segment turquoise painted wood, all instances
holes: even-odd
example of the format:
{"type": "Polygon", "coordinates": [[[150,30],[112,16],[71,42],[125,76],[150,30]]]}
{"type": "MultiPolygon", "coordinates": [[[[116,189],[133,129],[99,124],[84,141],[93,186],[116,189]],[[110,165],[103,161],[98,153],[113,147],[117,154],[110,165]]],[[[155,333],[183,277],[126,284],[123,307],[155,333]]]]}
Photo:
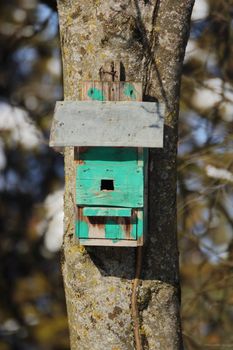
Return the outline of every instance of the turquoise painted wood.
{"type": "Polygon", "coordinates": [[[105,150],[101,150],[97,148],[92,148],[91,151],[80,153],[81,164],[77,165],[76,182],[76,202],[78,205],[109,206],[115,206],[136,208],[143,207],[144,177],[142,165],[138,165],[137,151],[128,148],[123,149],[105,148],[105,150]],[[93,152],[96,150],[97,154],[95,157],[93,152]],[[108,183],[110,184],[110,188],[108,187],[108,183]],[[88,157],[90,152],[90,158],[88,157]]]}
{"type": "Polygon", "coordinates": [[[101,240],[105,246],[107,242],[112,242],[108,245],[118,245],[125,241],[127,246],[131,242],[135,242],[135,247],[138,241],[142,239],[145,230],[144,197],[145,176],[146,174],[145,165],[147,162],[148,150],[144,149],[140,151],[136,148],[121,148],[99,147],[84,148],[80,148],[76,157],[78,161],[76,176],[76,200],[79,210],[78,219],[76,223],[76,236],[81,240],[82,244],[90,245],[93,240],[98,245],[102,245],[101,240]]]}
{"type": "Polygon", "coordinates": [[[75,234],[77,238],[79,238],[88,239],[89,235],[89,226],[87,222],[79,220],[76,221],[75,230],[75,234]]]}
{"type": "Polygon", "coordinates": [[[76,234],[77,238],[81,239],[83,244],[89,244],[93,240],[100,245],[101,240],[106,243],[108,240],[113,245],[117,245],[124,240],[127,242],[135,242],[143,237],[144,225],[144,202],[145,162],[147,158],[147,150],[140,151],[136,148],[89,147],[91,148],[79,148],[76,158],[78,161],[76,175],[76,202],[78,206],[78,218],[76,224],[76,234]]]}
{"type": "Polygon", "coordinates": [[[144,154],[143,156],[138,152],[137,148],[127,148],[121,147],[117,148],[111,147],[84,147],[80,149],[78,157],[81,161],[84,161],[86,165],[101,165],[105,164],[118,166],[127,164],[128,165],[133,165],[137,166],[139,160],[144,159],[144,154]]]}
{"type": "Polygon", "coordinates": [[[105,99],[103,91],[94,87],[93,87],[89,88],[89,89],[87,93],[88,97],[92,100],[99,101],[105,101],[105,99]]]}
{"type": "Polygon", "coordinates": [[[116,208],[92,207],[84,207],[83,210],[83,215],[86,216],[108,216],[127,217],[131,217],[132,213],[132,209],[130,208],[116,208]]]}
{"type": "Polygon", "coordinates": [[[124,232],[121,226],[119,223],[111,218],[108,218],[105,225],[105,237],[106,239],[110,239],[114,241],[117,241],[121,239],[124,239],[124,232]]]}
{"type": "Polygon", "coordinates": [[[145,230],[144,197],[144,190],[148,152],[147,148],[140,151],[136,148],[84,147],[79,149],[79,151],[76,156],[78,162],[76,174],[76,200],[79,210],[78,219],[76,223],[76,235],[83,243],[89,245],[91,240],[97,240],[99,246],[103,240],[105,246],[109,240],[109,245],[116,245],[120,242],[138,241],[142,238],[145,230]]]}
{"type": "Polygon", "coordinates": [[[138,210],[137,215],[137,237],[135,238],[139,238],[143,236],[144,226],[144,211],[142,210],[138,210]]]}
{"type": "Polygon", "coordinates": [[[77,187],[76,191],[77,197],[75,202],[79,205],[92,205],[132,207],[143,207],[143,167],[138,167],[122,166],[118,167],[112,166],[100,166],[96,167],[94,166],[80,165],[77,169],[77,187]],[[111,182],[114,189],[112,190],[104,189],[101,184],[105,182],[111,182]]]}
{"type": "MultiPolygon", "coordinates": [[[[88,223],[87,221],[81,220],[77,220],[76,223],[75,234],[77,238],[82,239],[96,239],[94,238],[103,239],[108,239],[115,243],[116,243],[120,240],[137,240],[138,234],[138,227],[139,221],[138,217],[124,217],[119,220],[119,217],[109,216],[104,216],[101,221],[96,222],[93,217],[92,223],[88,223]]],[[[141,236],[141,232],[139,232],[139,237],[141,236]]]]}

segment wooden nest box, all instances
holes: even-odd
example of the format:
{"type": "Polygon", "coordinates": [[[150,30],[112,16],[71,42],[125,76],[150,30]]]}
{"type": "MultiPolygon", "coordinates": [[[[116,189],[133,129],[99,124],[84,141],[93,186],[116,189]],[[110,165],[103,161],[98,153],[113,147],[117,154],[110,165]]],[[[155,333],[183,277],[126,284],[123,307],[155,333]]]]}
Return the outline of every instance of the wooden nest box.
{"type": "Polygon", "coordinates": [[[164,105],[154,102],[142,102],[142,83],[122,82],[95,82],[83,82],[82,101],[67,101],[57,102],[51,131],[50,146],[55,147],[65,147],[70,146],[74,147],[74,159],[76,171],[76,185],[74,189],[76,203],[76,211],[75,234],[80,243],[84,245],[117,246],[136,246],[143,245],[147,227],[147,178],[148,148],[162,148],[163,142],[164,105]]]}

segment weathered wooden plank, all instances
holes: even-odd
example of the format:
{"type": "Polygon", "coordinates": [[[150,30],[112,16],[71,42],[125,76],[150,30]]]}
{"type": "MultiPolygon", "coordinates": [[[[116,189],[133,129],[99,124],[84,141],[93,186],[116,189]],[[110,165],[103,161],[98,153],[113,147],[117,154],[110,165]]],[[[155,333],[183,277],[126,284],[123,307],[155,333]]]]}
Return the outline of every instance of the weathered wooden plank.
{"type": "Polygon", "coordinates": [[[79,242],[81,245],[90,246],[104,246],[123,247],[133,247],[142,246],[143,244],[144,243],[139,240],[121,240],[115,241],[104,239],[83,239],[79,238],[79,242]]]}
{"type": "Polygon", "coordinates": [[[131,217],[132,211],[132,209],[130,208],[119,208],[101,207],[84,207],[83,210],[83,215],[86,216],[107,216],[126,217],[131,217]]]}
{"type": "Polygon", "coordinates": [[[125,239],[130,240],[135,240],[137,237],[137,227],[136,222],[132,222],[132,218],[128,218],[127,223],[124,217],[116,217],[117,220],[113,220],[114,217],[104,217],[107,219],[101,223],[98,222],[97,217],[94,217],[92,222],[82,221],[83,220],[77,221],[77,227],[78,237],[84,239],[89,239],[96,238],[102,239],[102,244],[104,243],[103,239],[110,240],[114,243],[119,240],[125,239]]]}
{"type": "Polygon", "coordinates": [[[78,238],[85,239],[102,239],[102,243],[104,243],[104,240],[110,240],[114,243],[119,240],[125,239],[128,240],[135,240],[137,237],[137,223],[138,225],[137,211],[135,210],[131,212],[131,216],[84,216],[84,208],[79,207],[78,209],[77,216],[78,220],[76,222],[76,234],[78,238]]]}
{"type": "Polygon", "coordinates": [[[120,82],[120,93],[119,100],[122,101],[142,101],[142,85],[141,83],[129,82],[120,82]]]}
{"type": "MultiPolygon", "coordinates": [[[[98,166],[106,166],[113,165],[118,166],[123,165],[138,166],[139,159],[143,160],[142,159],[142,155],[138,153],[138,148],[132,147],[133,148],[117,147],[118,148],[112,147],[79,147],[75,154],[75,159],[81,164],[91,165],[98,166]]],[[[140,165],[143,166],[143,164],[140,165]]]]}
{"type": "Polygon", "coordinates": [[[114,102],[108,101],[104,102],[96,101],[65,101],[61,102],[57,102],[55,112],[51,133],[50,146],[113,146],[136,147],[163,147],[163,133],[164,105],[152,102],[114,102]]]}
{"type": "Polygon", "coordinates": [[[97,81],[85,81],[82,85],[82,99],[83,101],[87,100],[92,101],[142,101],[142,84],[139,82],[121,82],[113,81],[115,82],[97,81]]]}
{"type": "Polygon", "coordinates": [[[95,166],[82,164],[77,167],[76,182],[76,191],[77,197],[75,202],[79,205],[93,205],[129,207],[135,208],[143,206],[143,168],[139,166],[122,165],[120,166],[95,166]],[[103,180],[112,181],[112,190],[108,190],[108,187],[103,186],[103,180]]]}

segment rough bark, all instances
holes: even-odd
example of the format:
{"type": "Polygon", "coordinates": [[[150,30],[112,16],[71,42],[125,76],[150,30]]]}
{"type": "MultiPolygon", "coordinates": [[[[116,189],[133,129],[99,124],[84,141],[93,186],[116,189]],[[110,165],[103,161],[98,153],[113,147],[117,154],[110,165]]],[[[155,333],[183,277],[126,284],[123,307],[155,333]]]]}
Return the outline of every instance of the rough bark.
{"type": "MultiPolygon", "coordinates": [[[[80,100],[80,81],[90,79],[99,79],[99,69],[105,61],[116,60],[123,62],[127,80],[143,81],[144,101],[163,101],[166,105],[164,149],[150,151],[149,190],[149,230],[146,244],[143,250],[143,260],[141,281],[138,293],[138,303],[140,314],[140,328],[143,340],[143,349],[182,349],[182,342],[179,309],[180,301],[177,238],[176,239],[176,163],[178,107],[181,71],[184,53],[189,31],[190,16],[194,0],[143,0],[90,0],[58,0],[58,4],[63,65],[65,99],[80,100]]],[[[85,248],[76,244],[74,240],[74,177],[73,148],[66,148],[65,155],[66,190],[65,195],[65,227],[63,273],[69,321],[72,350],[98,349],[131,350],[135,348],[131,310],[132,281],[135,275],[135,248],[115,248],[99,247],[85,248]]]]}

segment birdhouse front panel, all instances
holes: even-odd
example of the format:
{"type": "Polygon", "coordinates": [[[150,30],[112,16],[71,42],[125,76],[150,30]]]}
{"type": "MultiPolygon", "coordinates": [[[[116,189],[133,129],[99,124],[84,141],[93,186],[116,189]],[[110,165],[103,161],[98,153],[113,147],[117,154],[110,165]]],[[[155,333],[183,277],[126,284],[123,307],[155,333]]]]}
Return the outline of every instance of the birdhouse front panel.
{"type": "Polygon", "coordinates": [[[76,180],[76,200],[78,205],[112,206],[133,207],[143,207],[143,169],[142,160],[136,148],[123,148],[95,147],[93,148],[79,149],[79,164],[77,167],[76,180]]]}
{"type": "Polygon", "coordinates": [[[143,151],[137,148],[85,147],[81,147],[76,150],[77,165],[76,170],[76,198],[77,210],[76,235],[83,244],[97,244],[101,245],[101,240],[110,245],[114,244],[121,245],[129,245],[128,241],[133,245],[138,245],[138,240],[142,239],[143,233],[144,182],[144,156],[143,151]]]}

